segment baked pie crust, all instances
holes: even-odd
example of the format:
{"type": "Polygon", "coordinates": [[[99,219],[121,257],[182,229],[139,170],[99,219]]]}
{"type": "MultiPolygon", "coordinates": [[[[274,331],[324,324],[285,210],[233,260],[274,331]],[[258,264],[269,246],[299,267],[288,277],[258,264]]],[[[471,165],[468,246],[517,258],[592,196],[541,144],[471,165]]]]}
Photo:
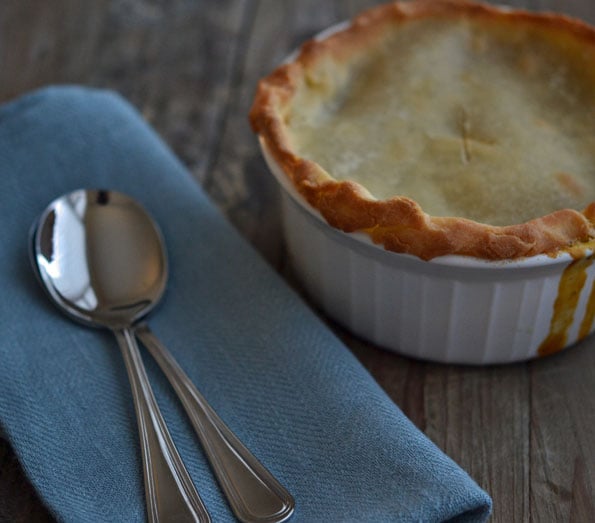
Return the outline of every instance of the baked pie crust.
{"type": "Polygon", "coordinates": [[[382,5],[360,14],[345,28],[323,39],[312,40],[303,45],[297,56],[260,81],[250,115],[251,125],[299,193],[333,226],[346,232],[362,231],[390,251],[413,254],[425,260],[452,253],[490,260],[505,260],[541,254],[553,255],[573,245],[595,239],[595,72],[595,28],[561,15],[533,13],[456,0],[422,0],[382,5]]]}

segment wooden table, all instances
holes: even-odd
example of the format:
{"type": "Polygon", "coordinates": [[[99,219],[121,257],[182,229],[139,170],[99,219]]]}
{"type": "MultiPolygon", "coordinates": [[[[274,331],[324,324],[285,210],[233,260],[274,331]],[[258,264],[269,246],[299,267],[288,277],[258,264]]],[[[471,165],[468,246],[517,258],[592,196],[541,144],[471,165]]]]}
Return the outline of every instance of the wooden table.
{"type": "MultiPolygon", "coordinates": [[[[278,191],[262,160],[246,118],[257,81],[298,44],[321,29],[378,2],[370,0],[174,0],[155,2],[143,0],[6,0],[0,3],[0,100],[7,100],[31,88],[52,83],[80,83],[116,89],[133,102],[178,154],[221,209],[273,266],[297,286],[288,267],[279,222],[278,191]]],[[[595,517],[595,446],[592,439],[595,428],[595,339],[589,339],[559,355],[530,363],[484,368],[470,368],[413,361],[369,345],[330,324],[411,420],[494,497],[494,522],[527,521],[593,521],[595,517]]],[[[25,478],[8,444],[0,439],[0,521],[53,521],[25,478]]],[[[516,0],[508,3],[533,9],[562,11],[595,23],[594,0],[516,0]]]]}

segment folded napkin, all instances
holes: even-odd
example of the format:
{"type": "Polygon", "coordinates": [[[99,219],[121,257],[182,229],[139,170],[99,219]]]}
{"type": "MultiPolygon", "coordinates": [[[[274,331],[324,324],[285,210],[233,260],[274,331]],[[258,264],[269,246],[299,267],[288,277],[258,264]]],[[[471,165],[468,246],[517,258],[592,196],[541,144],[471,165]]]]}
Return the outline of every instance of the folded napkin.
{"type": "MultiPolygon", "coordinates": [[[[52,199],[78,188],[110,188],[138,198],[161,225],[170,257],[170,282],[162,304],[149,318],[149,324],[231,429],[296,497],[295,522],[481,521],[489,517],[491,499],[457,466],[412,425],[350,353],[210,203],[191,176],[130,105],[111,92],[74,87],[56,87],[40,90],[0,108],[0,279],[0,426],[39,495],[58,519],[65,522],[144,521],[145,513],[138,434],[127,376],[116,341],[108,331],[85,328],[64,317],[46,297],[30,270],[27,251],[29,226],[52,199]]],[[[218,488],[196,438],[171,389],[147,353],[143,353],[159,404],[181,455],[215,523],[235,520],[218,488]]]]}

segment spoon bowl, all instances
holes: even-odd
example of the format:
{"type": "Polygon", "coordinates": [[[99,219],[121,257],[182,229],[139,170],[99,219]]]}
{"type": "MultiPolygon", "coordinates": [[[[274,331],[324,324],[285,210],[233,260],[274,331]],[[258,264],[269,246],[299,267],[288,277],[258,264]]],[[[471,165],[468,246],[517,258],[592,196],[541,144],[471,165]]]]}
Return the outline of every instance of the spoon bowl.
{"type": "Polygon", "coordinates": [[[133,324],[155,307],[165,291],[168,274],[167,258],[160,231],[141,206],[129,197],[117,192],[82,190],[76,191],[54,201],[42,214],[33,233],[33,264],[52,300],[74,319],[96,327],[121,328],[133,324]]]}

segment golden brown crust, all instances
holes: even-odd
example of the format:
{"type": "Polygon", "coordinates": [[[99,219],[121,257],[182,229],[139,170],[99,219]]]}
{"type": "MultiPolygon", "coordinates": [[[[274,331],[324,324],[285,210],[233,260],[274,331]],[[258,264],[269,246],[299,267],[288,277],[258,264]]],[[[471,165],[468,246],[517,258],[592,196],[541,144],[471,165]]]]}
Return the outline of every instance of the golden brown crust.
{"type": "Polygon", "coordinates": [[[319,64],[332,64],[337,75],[370,46],[382,40],[397,23],[425,16],[457,16],[495,18],[511,24],[529,24],[543,28],[556,28],[556,38],[578,39],[583,44],[595,49],[595,30],[582,22],[554,14],[537,14],[519,10],[505,10],[464,0],[419,0],[415,2],[396,2],[373,8],[357,16],[347,28],[321,41],[312,40],[304,45],[295,60],[281,66],[259,83],[249,119],[255,132],[261,136],[268,150],[302,196],[334,227],[347,232],[362,231],[368,233],[374,242],[383,245],[387,250],[412,254],[424,259],[451,254],[466,255],[491,260],[511,259],[541,254],[553,255],[558,251],[578,242],[585,242],[595,237],[595,204],[590,205],[584,212],[564,209],[521,224],[506,226],[494,226],[454,217],[438,217],[427,215],[416,202],[403,196],[377,201],[358,183],[347,181],[337,181],[317,164],[300,157],[294,153],[286,125],[291,101],[303,83],[317,83],[316,74],[325,69],[319,64]]]}

